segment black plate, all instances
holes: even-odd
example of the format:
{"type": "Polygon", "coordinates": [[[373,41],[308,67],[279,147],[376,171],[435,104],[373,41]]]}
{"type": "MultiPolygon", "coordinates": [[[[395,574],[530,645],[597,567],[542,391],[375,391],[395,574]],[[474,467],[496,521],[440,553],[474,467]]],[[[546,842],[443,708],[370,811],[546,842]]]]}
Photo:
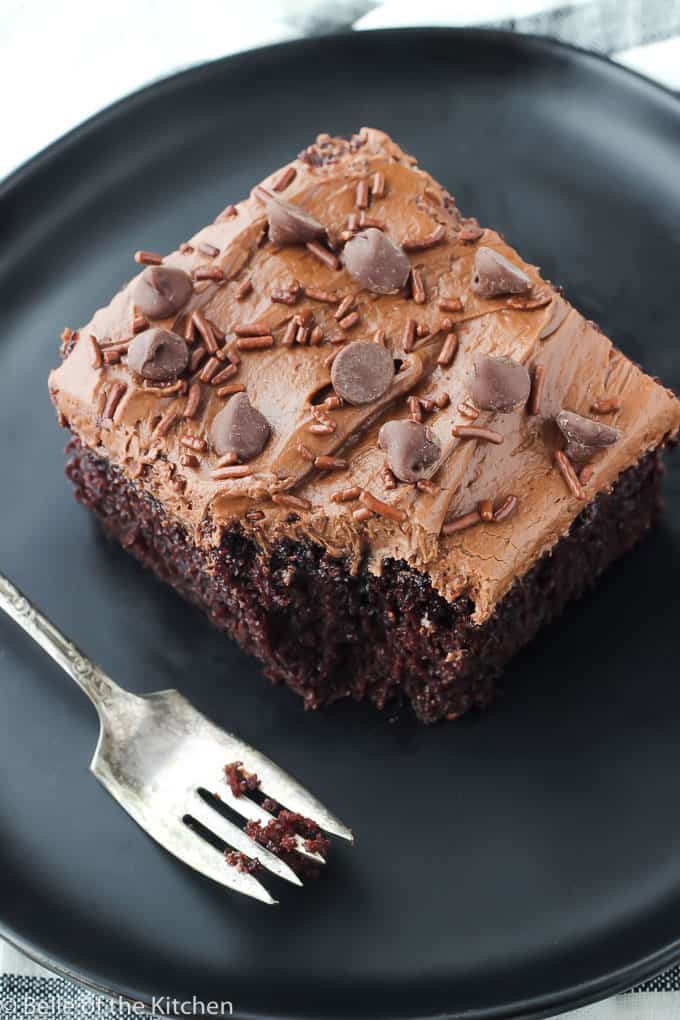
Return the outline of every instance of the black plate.
{"type": "Polygon", "coordinates": [[[486,714],[425,730],[354,705],[311,716],[287,691],[270,689],[255,665],[190,609],[100,537],[87,514],[75,505],[62,472],[63,435],[56,429],[44,382],[64,323],[80,324],[131,274],[134,249],[168,250],[323,130],[346,133],[366,123],[384,127],[454,192],[465,211],[495,225],[643,365],[679,389],[680,104],[668,93],[599,59],[551,43],[494,33],[430,30],[359,35],[301,42],[224,60],[163,82],[111,108],[43,154],[11,179],[4,194],[0,408],[2,515],[0,563],[84,649],[136,692],[176,685],[214,719],[235,729],[313,788],[358,834],[356,849],[340,848],[326,879],[301,891],[281,889],[281,906],[269,909],[222,891],[177,864],[133,825],[85,770],[97,736],[94,714],[82,696],[7,620],[0,620],[0,764],[0,929],[13,941],[81,980],[144,1000],[154,995],[232,1000],[239,1015],[323,1018],[540,1015],[603,996],[661,968],[680,954],[680,822],[676,790],[680,772],[677,587],[680,564],[680,480],[677,467],[666,484],[668,507],[659,529],[515,661],[504,679],[508,695],[486,714]]]}

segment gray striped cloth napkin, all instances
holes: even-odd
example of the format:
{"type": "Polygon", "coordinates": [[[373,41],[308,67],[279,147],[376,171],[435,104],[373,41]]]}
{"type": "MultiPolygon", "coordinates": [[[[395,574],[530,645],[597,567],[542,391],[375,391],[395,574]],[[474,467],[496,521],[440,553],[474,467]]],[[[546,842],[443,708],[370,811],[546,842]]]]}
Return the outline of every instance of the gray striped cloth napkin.
{"type": "MultiPolygon", "coordinates": [[[[680,3],[676,0],[460,0],[454,4],[448,0],[388,0],[384,3],[349,0],[258,0],[258,18],[240,12],[240,5],[225,4],[220,0],[202,0],[201,26],[208,20],[219,27],[208,42],[202,29],[195,37],[183,14],[185,6],[180,0],[163,0],[161,19],[158,0],[120,0],[114,5],[92,5],[90,0],[73,0],[55,6],[50,0],[4,0],[0,50],[0,87],[3,75],[16,82],[28,47],[43,71],[34,93],[28,88],[5,132],[0,160],[0,177],[95,110],[158,77],[207,59],[266,43],[352,27],[356,29],[426,25],[482,25],[550,36],[602,53],[680,92],[680,3]],[[70,77],[60,74],[63,51],[53,41],[68,37],[69,59],[93,85],[93,89],[68,91],[70,77]],[[143,62],[127,59],[135,44],[127,29],[146,41],[143,62]],[[45,48],[37,54],[40,41],[33,28],[41,22],[45,48]],[[78,28],[70,32],[63,26],[64,9],[78,28]],[[56,36],[45,27],[57,16],[56,36]],[[110,31],[105,18],[115,16],[115,32],[110,31]],[[50,79],[50,98],[39,83],[50,79]],[[147,42],[156,39],[155,51],[147,42]]],[[[88,1020],[140,1016],[141,1004],[125,1004],[99,996],[41,968],[0,940],[0,1019],[88,1020]]],[[[680,1020],[680,966],[624,994],[563,1015],[573,1020],[680,1020]]],[[[157,1012],[168,1015],[169,1004],[161,1001],[157,1012]]]]}

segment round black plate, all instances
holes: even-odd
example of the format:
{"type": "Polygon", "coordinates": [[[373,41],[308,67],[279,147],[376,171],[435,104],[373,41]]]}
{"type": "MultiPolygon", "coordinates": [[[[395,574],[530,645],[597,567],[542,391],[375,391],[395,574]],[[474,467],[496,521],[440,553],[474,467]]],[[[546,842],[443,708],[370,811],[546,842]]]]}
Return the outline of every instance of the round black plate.
{"type": "Polygon", "coordinates": [[[426,730],[352,704],[313,716],[288,691],[270,688],[254,663],[118,549],[107,544],[73,498],[62,472],[62,442],[47,396],[46,378],[63,324],[79,325],[132,274],[134,249],[168,250],[324,130],[346,134],[366,123],[387,129],[453,192],[464,210],[496,226],[644,366],[679,389],[680,104],[668,93],[599,59],[549,43],[492,33],[437,30],[365,34],[301,42],[224,60],[163,82],[110,109],[43,154],[11,179],[4,194],[0,408],[2,511],[0,565],[112,675],[138,692],[175,685],[218,722],[234,729],[305,782],[357,831],[356,849],[340,847],[325,879],[298,891],[284,887],[278,908],[267,908],[223,891],[178,864],[135,827],[85,770],[96,739],[95,715],[80,693],[5,619],[0,620],[0,930],[16,943],[87,982],[148,1001],[154,995],[232,1001],[239,1016],[325,1018],[540,1015],[609,993],[663,966],[680,953],[680,822],[676,790],[680,773],[677,582],[680,566],[680,481],[676,466],[666,485],[668,507],[658,530],[517,658],[505,676],[506,696],[489,712],[426,730]]]}

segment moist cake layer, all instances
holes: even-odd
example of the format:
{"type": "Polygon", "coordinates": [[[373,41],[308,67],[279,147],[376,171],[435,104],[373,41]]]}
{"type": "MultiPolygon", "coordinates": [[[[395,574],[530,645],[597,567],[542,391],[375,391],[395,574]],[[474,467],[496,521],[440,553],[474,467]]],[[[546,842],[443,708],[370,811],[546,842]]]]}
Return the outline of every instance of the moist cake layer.
{"type": "Polygon", "coordinates": [[[413,567],[450,604],[466,598],[477,625],[491,618],[499,601],[568,530],[588,502],[680,427],[680,405],[672,394],[630,362],[494,231],[461,216],[451,195],[380,131],[365,129],[348,141],[324,136],[167,257],[137,253],[146,268],[82,329],[67,338],[65,361],[50,377],[51,394],[64,425],[162,505],[167,518],[180,524],[195,547],[214,551],[235,527],[263,551],[285,541],[306,543],[378,577],[388,561],[413,567]]]}
{"type": "Polygon", "coordinates": [[[169,520],[162,506],[106,459],[95,455],[76,440],[70,446],[67,471],[79,500],[96,514],[106,531],[162,579],[205,611],[211,620],[262,661],[267,676],[276,683],[284,683],[304,698],[306,706],[313,709],[345,697],[370,700],[379,707],[400,702],[410,703],[421,723],[456,717],[474,706],[485,706],[494,695],[496,678],[509,658],[564,607],[568,600],[582,593],[611,561],[629,549],[653,522],[659,506],[660,454],[652,453],[622,474],[610,492],[601,493],[582,510],[567,534],[512,587],[488,622],[478,627],[472,620],[472,602],[464,596],[449,603],[435,592],[428,578],[402,561],[387,560],[380,577],[363,571],[353,574],[348,561],[339,560],[306,539],[281,538],[265,553],[237,527],[224,532],[219,548],[209,549],[196,545],[183,527],[169,520]]]}

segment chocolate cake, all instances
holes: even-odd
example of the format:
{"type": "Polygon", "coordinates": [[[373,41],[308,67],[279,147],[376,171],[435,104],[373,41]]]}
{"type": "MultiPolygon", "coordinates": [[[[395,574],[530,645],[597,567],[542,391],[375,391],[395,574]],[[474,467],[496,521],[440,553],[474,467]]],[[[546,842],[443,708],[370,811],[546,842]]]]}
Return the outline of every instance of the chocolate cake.
{"type": "Polygon", "coordinates": [[[80,501],[94,511],[107,532],[262,661],[267,676],[299,693],[311,709],[347,696],[383,705],[406,701],[423,723],[453,717],[492,699],[496,679],[510,657],[649,528],[658,512],[662,449],[680,429],[680,401],[632,363],[496,232],[460,214],[451,195],[382,132],[365,128],[349,140],[324,136],[168,256],[136,252],[142,271],[79,331],[63,333],[63,363],[50,375],[50,390],[61,424],[71,431],[67,471],[80,501]]]}

